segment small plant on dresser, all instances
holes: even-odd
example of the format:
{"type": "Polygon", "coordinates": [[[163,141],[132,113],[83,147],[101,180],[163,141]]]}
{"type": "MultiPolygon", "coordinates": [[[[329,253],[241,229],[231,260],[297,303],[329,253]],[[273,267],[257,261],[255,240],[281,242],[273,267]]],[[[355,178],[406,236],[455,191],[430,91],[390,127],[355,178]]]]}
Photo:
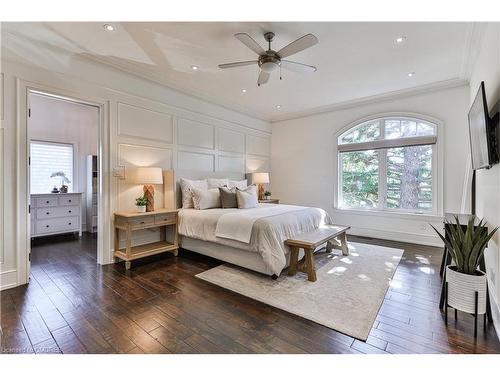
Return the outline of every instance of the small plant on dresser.
{"type": "Polygon", "coordinates": [[[146,208],[148,200],[147,199],[145,196],[141,196],[141,197],[136,198],[136,206],[137,212],[146,212],[146,208]]]}

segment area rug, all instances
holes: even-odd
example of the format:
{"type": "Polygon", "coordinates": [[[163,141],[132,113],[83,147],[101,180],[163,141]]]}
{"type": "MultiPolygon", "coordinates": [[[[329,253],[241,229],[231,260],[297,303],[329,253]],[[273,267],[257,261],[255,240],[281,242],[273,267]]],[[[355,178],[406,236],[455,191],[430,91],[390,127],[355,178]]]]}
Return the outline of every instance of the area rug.
{"type": "Polygon", "coordinates": [[[224,264],[196,275],[196,277],[272,306],[313,321],[353,337],[366,341],[393,276],[404,250],[359,243],[349,243],[350,255],[346,257],[335,251],[329,254],[322,250],[316,252],[315,259],[317,278],[316,282],[307,281],[307,275],[300,272],[294,277],[288,277],[286,269],[277,280],[272,280],[270,277],[235,266],[224,264]]]}

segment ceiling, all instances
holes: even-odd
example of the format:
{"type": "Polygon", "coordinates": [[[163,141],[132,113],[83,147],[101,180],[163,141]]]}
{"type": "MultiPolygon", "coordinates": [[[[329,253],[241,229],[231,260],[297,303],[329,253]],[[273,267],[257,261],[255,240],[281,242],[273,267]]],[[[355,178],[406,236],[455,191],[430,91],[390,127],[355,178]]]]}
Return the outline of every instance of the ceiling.
{"type": "MultiPolygon", "coordinates": [[[[252,23],[206,22],[188,23],[171,22],[157,23],[112,23],[116,31],[105,31],[102,23],[2,23],[2,30],[10,35],[55,49],[91,58],[182,91],[268,121],[273,121],[345,102],[450,80],[464,79],[469,50],[472,23],[344,23],[264,22],[252,23]],[[246,32],[265,48],[263,34],[272,30],[276,35],[272,49],[277,50],[307,33],[314,33],[318,38],[320,43],[287,59],[317,66],[316,73],[302,74],[283,70],[281,82],[275,71],[267,84],[257,87],[258,66],[248,66],[223,71],[216,66],[221,63],[255,59],[255,54],[233,36],[236,32],[246,32]],[[399,44],[394,41],[398,36],[405,36],[406,40],[399,44]],[[416,72],[412,78],[407,75],[411,72],[416,72]],[[192,71],[193,64],[200,68],[192,71]]],[[[18,49],[17,54],[23,53],[24,44],[12,44],[6,48],[18,49]]]]}

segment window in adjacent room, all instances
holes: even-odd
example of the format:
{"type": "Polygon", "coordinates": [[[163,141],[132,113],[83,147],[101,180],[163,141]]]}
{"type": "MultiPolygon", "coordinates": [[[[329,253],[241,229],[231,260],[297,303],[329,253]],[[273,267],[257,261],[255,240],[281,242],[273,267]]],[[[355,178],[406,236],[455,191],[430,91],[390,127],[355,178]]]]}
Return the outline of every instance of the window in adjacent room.
{"type": "Polygon", "coordinates": [[[32,194],[39,194],[50,193],[54,186],[61,187],[61,177],[50,177],[54,173],[62,170],[70,182],[64,184],[68,186],[68,192],[73,192],[74,162],[74,149],[73,144],[36,141],[31,141],[30,145],[31,165],[31,176],[30,181],[32,194]]]}
{"type": "Polygon", "coordinates": [[[436,209],[436,183],[437,129],[435,124],[417,118],[399,117],[387,117],[364,122],[348,130],[337,138],[338,150],[338,208],[350,209],[378,210],[417,213],[434,213],[436,209]]]}

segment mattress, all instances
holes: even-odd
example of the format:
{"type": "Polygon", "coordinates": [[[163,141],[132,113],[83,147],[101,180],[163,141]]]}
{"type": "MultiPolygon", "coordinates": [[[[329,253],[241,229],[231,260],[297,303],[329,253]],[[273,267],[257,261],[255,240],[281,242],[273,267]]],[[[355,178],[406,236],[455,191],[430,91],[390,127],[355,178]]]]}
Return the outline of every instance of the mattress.
{"type": "MultiPolygon", "coordinates": [[[[325,224],[332,224],[330,217],[324,210],[318,208],[297,206],[295,210],[281,214],[259,218],[253,224],[249,243],[247,243],[225,238],[216,237],[216,229],[219,218],[226,214],[243,210],[233,209],[211,209],[205,210],[181,209],[179,213],[179,235],[199,240],[206,241],[250,252],[259,254],[267,268],[272,274],[279,275],[286,266],[286,258],[289,250],[283,241],[300,233],[311,231],[325,224]]],[[[245,210],[257,210],[269,207],[269,203],[259,205],[259,207],[245,210]]]]}

